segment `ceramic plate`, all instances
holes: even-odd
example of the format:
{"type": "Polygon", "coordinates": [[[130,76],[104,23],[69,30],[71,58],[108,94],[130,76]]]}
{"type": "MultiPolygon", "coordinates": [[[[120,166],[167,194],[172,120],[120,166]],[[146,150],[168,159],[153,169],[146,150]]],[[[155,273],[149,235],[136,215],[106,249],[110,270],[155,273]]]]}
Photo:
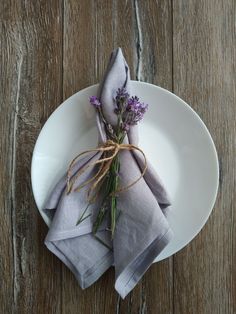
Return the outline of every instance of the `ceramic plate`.
{"type": "MultiPolygon", "coordinates": [[[[208,130],[198,115],[181,99],[168,91],[157,86],[141,82],[131,81],[132,94],[136,94],[145,102],[149,104],[149,108],[143,120],[140,124],[140,146],[144,151],[163,181],[172,199],[172,211],[168,218],[170,224],[174,232],[174,238],[158,257],[156,261],[166,258],[177,252],[190,242],[199,232],[206,222],[212,210],[217,194],[219,172],[217,154],[213,141],[208,130]]],[[[77,92],[56,109],[45,124],[39,136],[33,153],[31,175],[33,192],[38,209],[47,225],[50,225],[50,220],[42,211],[45,202],[56,183],[66,171],[69,163],[78,153],[97,145],[97,134],[94,110],[88,103],[88,97],[96,94],[97,84],[77,92]]]]}

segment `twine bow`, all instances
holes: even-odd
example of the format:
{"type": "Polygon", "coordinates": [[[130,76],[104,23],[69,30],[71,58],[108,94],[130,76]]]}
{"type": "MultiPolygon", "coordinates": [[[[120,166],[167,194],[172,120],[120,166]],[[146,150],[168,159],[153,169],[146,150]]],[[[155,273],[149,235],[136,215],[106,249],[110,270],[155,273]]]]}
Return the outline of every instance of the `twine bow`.
{"type": "MultiPolygon", "coordinates": [[[[112,193],[113,195],[122,192],[127,191],[131,187],[137,183],[144,175],[147,169],[147,162],[146,157],[143,151],[138,147],[132,144],[126,144],[122,143],[120,144],[111,140],[108,140],[102,145],[94,149],[87,150],[81,153],[73,159],[69,166],[67,176],[67,194],[71,193],[71,192],[76,181],[88,168],[96,165],[100,165],[98,170],[96,174],[91,178],[87,180],[78,187],[72,191],[79,191],[88,184],[92,184],[88,190],[88,198],[92,191],[94,191],[100,185],[98,184],[103,182],[103,180],[108,172],[114,159],[121,150],[126,150],[130,151],[135,150],[139,151],[143,155],[144,161],[144,167],[139,177],[131,183],[125,187],[118,189],[112,193]],[[90,162],[82,167],[71,180],[71,171],[75,163],[81,156],[88,154],[92,152],[103,152],[99,160],[90,162]]],[[[97,194],[89,200],[95,200],[97,194]]]]}

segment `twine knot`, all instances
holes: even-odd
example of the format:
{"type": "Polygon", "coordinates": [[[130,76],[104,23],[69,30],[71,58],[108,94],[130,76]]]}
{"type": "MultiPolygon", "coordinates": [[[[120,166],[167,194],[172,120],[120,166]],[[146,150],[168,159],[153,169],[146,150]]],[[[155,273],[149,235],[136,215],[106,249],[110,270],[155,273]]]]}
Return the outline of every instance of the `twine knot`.
{"type": "Polygon", "coordinates": [[[127,186],[118,189],[111,194],[113,195],[122,192],[126,191],[140,180],[144,175],[147,169],[147,162],[146,157],[143,151],[138,147],[132,144],[118,143],[108,139],[105,143],[93,149],[87,150],[81,153],[74,158],[70,164],[68,169],[67,176],[67,194],[69,194],[73,191],[80,191],[84,187],[89,184],[90,184],[88,191],[88,198],[90,202],[95,200],[97,196],[97,192],[94,196],[90,197],[92,191],[98,188],[101,184],[109,171],[111,166],[114,159],[121,150],[125,150],[132,151],[136,150],[140,152],[144,159],[144,167],[139,177],[127,186]],[[98,160],[89,162],[82,167],[71,180],[71,171],[73,167],[76,162],[81,156],[86,155],[93,152],[102,152],[101,156],[98,160]],[[94,166],[96,165],[100,165],[98,170],[96,174],[91,178],[87,180],[78,187],[73,190],[73,187],[77,179],[90,167],[94,166]]]}

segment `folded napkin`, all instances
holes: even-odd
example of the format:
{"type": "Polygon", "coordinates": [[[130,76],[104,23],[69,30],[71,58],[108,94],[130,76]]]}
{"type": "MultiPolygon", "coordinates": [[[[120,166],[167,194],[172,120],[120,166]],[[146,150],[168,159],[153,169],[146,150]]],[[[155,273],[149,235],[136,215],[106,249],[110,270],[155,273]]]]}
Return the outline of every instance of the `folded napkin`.
{"type": "MultiPolygon", "coordinates": [[[[104,246],[92,233],[93,224],[102,201],[98,196],[96,203],[89,206],[88,211],[92,215],[76,226],[77,221],[87,206],[87,187],[78,192],[73,192],[67,195],[66,190],[67,181],[66,176],[59,181],[45,205],[45,210],[50,216],[53,212],[53,219],[45,241],[46,246],[67,265],[76,277],[82,288],[86,288],[97,280],[113,264],[115,268],[115,288],[123,299],[131,291],[154,260],[169,242],[172,236],[172,232],[166,218],[169,209],[170,201],[162,182],[148,162],[148,168],[143,177],[134,185],[127,190],[119,194],[117,201],[117,206],[121,213],[117,221],[113,241],[111,241],[111,235],[107,228],[109,224],[108,218],[104,221],[97,234],[100,239],[108,245],[104,246]]],[[[123,56],[122,52],[119,47],[112,54],[103,80],[100,85],[98,95],[101,101],[104,115],[108,123],[115,127],[117,123],[117,117],[114,111],[114,97],[118,88],[125,87],[130,93],[130,79],[129,68],[123,56]]],[[[121,150],[119,154],[120,160],[120,187],[126,186],[139,177],[144,166],[143,156],[137,151],[121,150]]],[[[73,167],[72,172],[73,177],[86,163],[98,160],[101,155],[101,151],[79,160],[73,167]]],[[[130,128],[124,142],[138,145],[138,130],[135,126],[130,128]]],[[[75,187],[80,185],[96,173],[96,169],[89,168],[75,182],[75,187]]],[[[106,136],[103,123],[97,114],[96,120],[98,129],[100,143],[106,142],[106,136]]]]}

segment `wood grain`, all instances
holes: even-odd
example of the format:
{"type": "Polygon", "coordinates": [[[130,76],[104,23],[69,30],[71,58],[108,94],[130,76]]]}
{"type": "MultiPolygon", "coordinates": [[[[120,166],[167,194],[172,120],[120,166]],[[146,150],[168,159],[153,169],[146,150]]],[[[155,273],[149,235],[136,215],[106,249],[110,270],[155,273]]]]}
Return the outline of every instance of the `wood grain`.
{"type": "MultiPolygon", "coordinates": [[[[75,1],[67,0],[64,10],[64,60],[63,83],[63,96],[66,98],[77,91],[90,85],[97,83],[101,77],[104,70],[113,46],[113,38],[112,29],[113,21],[112,2],[108,0],[101,3],[96,1],[75,1]]],[[[75,278],[67,268],[63,265],[62,272],[63,291],[62,298],[62,313],[106,313],[110,313],[111,306],[115,304],[116,300],[116,295],[113,289],[111,289],[114,278],[114,274],[112,270],[105,274],[92,286],[85,290],[80,288],[75,278]]]]}
{"type": "MultiPolygon", "coordinates": [[[[13,152],[13,147],[14,143],[12,129],[14,122],[14,101],[9,93],[3,93],[3,91],[8,91],[11,87],[11,82],[14,76],[11,70],[7,67],[7,63],[10,47],[8,34],[7,34],[5,25],[1,22],[0,29],[1,43],[6,43],[6,46],[0,45],[1,66],[0,68],[1,78],[6,77],[0,80],[0,134],[5,136],[0,136],[0,216],[1,226],[0,249],[0,275],[1,279],[0,288],[0,305],[2,313],[10,313],[14,299],[14,282],[12,279],[14,276],[13,241],[12,220],[11,212],[12,210],[12,193],[13,195],[12,186],[12,176],[14,159],[13,152]]],[[[3,12],[4,7],[2,2],[0,9],[3,12]]],[[[15,79],[15,84],[17,84],[17,80],[15,79]]]]}
{"type": "Polygon", "coordinates": [[[62,59],[61,4],[54,1],[42,1],[38,2],[26,1],[14,1],[8,2],[2,1],[1,6],[1,33],[3,37],[1,43],[2,63],[1,74],[1,104],[1,172],[1,215],[1,249],[1,301],[0,305],[1,313],[57,313],[60,308],[60,263],[43,247],[43,242],[46,232],[46,227],[38,213],[32,197],[30,178],[30,168],[32,152],[36,139],[42,125],[50,114],[61,101],[61,65],[62,59]]]}
{"type": "Polygon", "coordinates": [[[236,244],[235,240],[236,228],[235,206],[236,200],[235,188],[236,178],[235,167],[236,109],[235,104],[236,100],[235,67],[236,62],[235,35],[235,1],[186,1],[178,0],[173,2],[173,43],[174,66],[173,70],[174,92],[188,102],[199,114],[210,130],[217,148],[221,170],[220,184],[217,203],[209,220],[203,230],[191,244],[174,257],[174,313],[236,313],[236,296],[235,292],[236,272],[235,262],[236,244]]]}
{"type": "MultiPolygon", "coordinates": [[[[131,59],[129,64],[134,64],[132,73],[133,79],[144,81],[159,85],[172,91],[172,22],[171,1],[134,1],[132,11],[135,43],[132,42],[132,37],[126,39],[132,44],[129,53],[133,53],[133,63],[131,59]],[[167,65],[164,68],[163,64],[167,65]]],[[[151,267],[137,286],[125,300],[120,302],[120,313],[172,313],[173,303],[172,292],[173,288],[172,273],[172,259],[159,263],[151,266],[151,267]]],[[[116,27],[122,40],[123,34],[121,27],[116,27]]],[[[120,15],[120,25],[121,23],[124,15],[120,15]]],[[[125,42],[121,42],[120,46],[125,46],[125,42]]]]}
{"type": "Polygon", "coordinates": [[[236,313],[236,229],[235,207],[236,199],[236,91],[235,66],[236,62],[235,29],[236,4],[234,0],[125,0],[50,0],[32,1],[0,1],[0,34],[1,38],[0,53],[1,60],[0,73],[0,216],[1,226],[0,249],[0,313],[83,313],[87,314],[114,313],[170,314],[174,313],[221,314],[236,313]],[[114,270],[110,269],[90,288],[82,291],[71,273],[58,259],[48,252],[43,243],[47,228],[37,212],[33,199],[30,182],[30,167],[32,152],[38,133],[51,112],[65,99],[80,89],[98,82],[103,75],[111,50],[120,45],[130,66],[132,78],[150,82],[171,90],[188,102],[199,114],[209,128],[217,147],[220,164],[220,187],[216,206],[208,222],[200,234],[184,249],[172,258],[151,266],[140,282],[124,301],[114,291],[114,270]]]}

